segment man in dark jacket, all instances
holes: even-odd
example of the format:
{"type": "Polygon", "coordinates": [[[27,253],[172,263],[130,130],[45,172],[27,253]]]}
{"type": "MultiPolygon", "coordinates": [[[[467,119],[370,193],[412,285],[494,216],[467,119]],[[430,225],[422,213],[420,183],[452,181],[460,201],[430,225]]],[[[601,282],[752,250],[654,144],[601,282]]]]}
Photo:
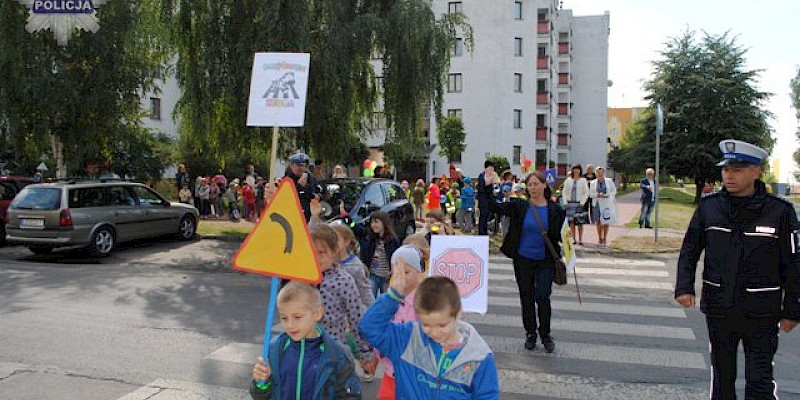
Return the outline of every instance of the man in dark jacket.
{"type": "Polygon", "coordinates": [[[314,176],[309,172],[308,167],[310,161],[309,156],[302,152],[298,152],[289,157],[289,164],[285,173],[285,177],[291,178],[294,182],[298,192],[299,200],[304,212],[307,223],[311,217],[311,212],[310,207],[311,201],[315,198],[319,200],[321,191],[314,176]]]}
{"type": "Polygon", "coordinates": [[[641,204],[641,208],[639,222],[639,228],[645,227],[646,228],[651,228],[650,217],[655,201],[655,183],[654,179],[655,171],[651,168],[647,168],[645,177],[640,182],[640,188],[642,192],[640,200],[641,204]]]}
{"type": "Polygon", "coordinates": [[[789,333],[800,320],[800,229],[793,206],[786,201],[768,194],[765,185],[759,180],[761,161],[769,155],[762,148],[736,140],[725,140],[719,143],[725,157],[718,165],[722,167],[724,190],[701,199],[686,233],[678,262],[675,298],[683,307],[695,307],[695,274],[700,254],[705,251],[700,309],[705,314],[709,334],[712,369],[711,400],[735,399],[737,352],[740,340],[744,345],[747,378],[745,399],[776,399],[777,387],[773,377],[773,358],[777,349],[779,328],[789,333]]]}
{"type": "Polygon", "coordinates": [[[492,161],[486,160],[484,164],[485,171],[478,175],[478,182],[476,190],[476,198],[478,202],[479,212],[478,235],[488,235],[488,222],[491,216],[490,208],[490,204],[495,201],[494,186],[495,183],[493,179],[495,173],[494,169],[494,165],[492,161]]]}

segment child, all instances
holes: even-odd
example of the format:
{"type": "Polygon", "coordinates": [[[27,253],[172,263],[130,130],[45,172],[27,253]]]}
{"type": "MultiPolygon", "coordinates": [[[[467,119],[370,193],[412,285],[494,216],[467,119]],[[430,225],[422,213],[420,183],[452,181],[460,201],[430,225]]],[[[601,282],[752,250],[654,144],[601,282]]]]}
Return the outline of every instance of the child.
{"type": "Polygon", "coordinates": [[[231,221],[238,222],[240,218],[240,213],[238,204],[239,200],[238,191],[238,185],[235,181],[230,183],[230,188],[225,195],[227,199],[228,203],[229,211],[229,217],[231,221]]]}
{"type": "Polygon", "coordinates": [[[430,255],[430,246],[428,242],[424,233],[417,233],[407,236],[402,243],[404,245],[411,245],[415,247],[420,253],[424,265],[423,268],[423,272],[427,271],[430,255]]]}
{"type": "Polygon", "coordinates": [[[256,222],[257,218],[256,205],[256,192],[253,187],[250,183],[245,183],[242,187],[242,195],[245,205],[244,209],[245,211],[245,218],[252,222],[256,222]]]}
{"type": "Polygon", "coordinates": [[[413,202],[415,219],[420,220],[423,218],[423,208],[425,201],[425,192],[426,192],[423,179],[418,179],[412,193],[413,202]]]}
{"type": "Polygon", "coordinates": [[[392,324],[391,320],[406,297],[406,285],[405,266],[408,260],[393,264],[393,279],[388,292],[379,297],[361,321],[361,330],[368,339],[381,353],[392,361],[396,383],[396,397],[400,399],[499,399],[499,383],[494,359],[490,348],[471,325],[457,319],[461,311],[460,295],[456,284],[448,278],[439,276],[427,278],[419,285],[414,302],[414,307],[418,321],[392,324]]]}
{"type": "Polygon", "coordinates": [[[360,240],[360,260],[369,267],[370,276],[369,277],[372,284],[372,290],[374,297],[385,292],[391,272],[390,260],[393,253],[400,246],[399,241],[392,228],[391,218],[387,212],[375,211],[369,217],[369,230],[363,224],[358,224],[353,227],[354,234],[360,240]]]}
{"type": "MultiPolygon", "coordinates": [[[[392,256],[392,265],[399,263],[403,265],[403,269],[405,284],[404,291],[407,295],[394,315],[392,322],[397,323],[403,323],[417,320],[416,314],[414,308],[414,302],[416,291],[425,276],[425,264],[422,258],[421,252],[413,245],[407,244],[400,247],[392,256]]],[[[384,374],[378,394],[378,399],[383,400],[395,400],[395,386],[394,369],[391,361],[387,358],[383,358],[384,366],[384,374]]]]}
{"type": "Polygon", "coordinates": [[[471,178],[467,177],[464,180],[464,186],[461,192],[461,206],[457,212],[457,221],[461,229],[462,233],[471,234],[473,223],[475,203],[475,191],[473,187],[471,178]]]}
{"type": "Polygon", "coordinates": [[[181,188],[179,192],[179,199],[181,203],[187,204],[191,204],[192,202],[192,193],[188,186],[188,183],[183,183],[181,188]]]}
{"type": "Polygon", "coordinates": [[[356,284],[352,277],[337,264],[336,260],[339,242],[336,233],[328,224],[312,224],[309,229],[312,240],[317,253],[317,260],[324,277],[319,287],[324,311],[321,323],[330,334],[342,343],[346,343],[348,328],[352,329],[363,370],[370,375],[374,372],[377,360],[371,347],[358,330],[358,324],[364,312],[362,308],[356,284]]]}
{"type": "Polygon", "coordinates": [[[456,234],[453,229],[445,220],[444,214],[440,211],[434,211],[428,212],[425,217],[425,222],[426,238],[430,244],[430,237],[435,234],[452,235],[456,234]]]}
{"type": "Polygon", "coordinates": [[[298,282],[290,282],[280,290],[277,300],[277,307],[284,332],[275,337],[270,344],[270,355],[268,365],[260,356],[252,373],[253,380],[250,390],[251,397],[256,400],[277,399],[361,399],[361,389],[352,361],[340,343],[326,332],[318,323],[323,315],[320,293],[312,286],[298,282]],[[317,374],[318,370],[329,372],[317,374]],[[321,396],[314,395],[322,392],[321,396]],[[258,385],[263,381],[265,385],[258,385]]]}
{"type": "Polygon", "coordinates": [[[365,311],[374,301],[374,297],[371,290],[371,284],[367,275],[368,269],[357,256],[357,243],[354,235],[351,229],[344,224],[338,223],[331,225],[338,237],[339,251],[337,255],[340,260],[341,267],[352,276],[357,286],[363,308],[365,311]]]}

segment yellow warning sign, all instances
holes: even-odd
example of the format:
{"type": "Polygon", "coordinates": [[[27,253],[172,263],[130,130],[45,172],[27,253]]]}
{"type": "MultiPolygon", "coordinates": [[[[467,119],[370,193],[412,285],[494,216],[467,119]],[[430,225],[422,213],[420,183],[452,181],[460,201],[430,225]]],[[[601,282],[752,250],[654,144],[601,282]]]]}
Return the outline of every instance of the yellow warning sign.
{"type": "Polygon", "coordinates": [[[288,178],[284,178],[270,203],[264,211],[260,220],[249,234],[233,260],[234,268],[237,270],[317,284],[321,281],[321,275],[314,248],[302,208],[300,204],[294,182],[288,178]]]}

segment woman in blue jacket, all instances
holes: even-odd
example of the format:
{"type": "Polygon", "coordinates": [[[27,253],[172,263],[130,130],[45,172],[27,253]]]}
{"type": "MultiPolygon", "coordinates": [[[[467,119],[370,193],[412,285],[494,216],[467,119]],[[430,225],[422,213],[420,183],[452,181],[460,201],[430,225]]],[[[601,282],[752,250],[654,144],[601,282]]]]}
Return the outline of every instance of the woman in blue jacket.
{"type": "Polygon", "coordinates": [[[521,302],[523,323],[526,331],[525,347],[529,350],[535,349],[538,335],[546,351],[553,352],[555,348],[555,342],[550,334],[551,312],[550,296],[552,292],[555,261],[547,246],[542,231],[546,233],[555,250],[556,254],[560,257],[561,228],[565,219],[565,213],[561,206],[551,201],[551,191],[542,173],[537,171],[529,174],[525,180],[528,199],[514,199],[510,202],[501,203],[497,202],[489,204],[493,212],[510,217],[509,231],[505,238],[501,247],[503,254],[512,259],[521,302]]]}

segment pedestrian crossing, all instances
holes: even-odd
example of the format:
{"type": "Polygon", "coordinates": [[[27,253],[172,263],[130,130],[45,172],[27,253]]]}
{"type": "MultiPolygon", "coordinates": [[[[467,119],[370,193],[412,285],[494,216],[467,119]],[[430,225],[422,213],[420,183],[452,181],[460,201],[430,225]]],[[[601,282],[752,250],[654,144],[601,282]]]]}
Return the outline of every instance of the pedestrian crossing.
{"type": "MultiPolygon", "coordinates": [[[[577,302],[572,275],[567,287],[554,287],[552,329],[557,345],[555,353],[548,354],[538,346],[533,352],[523,348],[524,334],[517,289],[512,266],[505,259],[492,259],[489,276],[489,310],[486,315],[468,314],[463,318],[475,326],[494,352],[501,386],[501,399],[651,399],[670,400],[707,398],[706,383],[701,383],[708,374],[704,349],[695,334],[684,310],[671,303],[672,285],[666,265],[662,261],[597,257],[580,259],[577,267],[582,303],[577,302]]],[[[210,386],[161,379],[117,400],[220,399],[249,399],[245,388],[210,386]],[[176,397],[183,388],[187,394],[176,397]]],[[[251,366],[255,357],[261,352],[261,344],[236,342],[219,348],[205,356],[204,361],[228,365],[251,366]]],[[[365,399],[374,397],[379,382],[365,383],[365,399]]]]}

